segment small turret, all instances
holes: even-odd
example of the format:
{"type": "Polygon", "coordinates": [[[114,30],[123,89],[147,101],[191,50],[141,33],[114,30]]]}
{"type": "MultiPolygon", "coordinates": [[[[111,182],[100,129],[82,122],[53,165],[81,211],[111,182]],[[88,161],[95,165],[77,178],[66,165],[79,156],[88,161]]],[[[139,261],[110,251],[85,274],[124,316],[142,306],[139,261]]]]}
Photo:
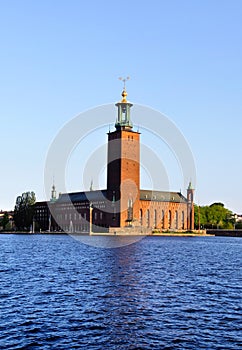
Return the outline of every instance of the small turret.
{"type": "Polygon", "coordinates": [[[194,189],[190,180],[187,190],[187,199],[189,203],[193,203],[194,195],[194,189]]]}
{"type": "Polygon", "coordinates": [[[56,193],[56,189],[54,184],[53,184],[51,193],[51,197],[50,201],[53,202],[55,202],[57,200],[56,193]]]}
{"type": "Polygon", "coordinates": [[[194,230],[194,189],[190,180],[187,190],[187,229],[190,230],[194,230]]]}

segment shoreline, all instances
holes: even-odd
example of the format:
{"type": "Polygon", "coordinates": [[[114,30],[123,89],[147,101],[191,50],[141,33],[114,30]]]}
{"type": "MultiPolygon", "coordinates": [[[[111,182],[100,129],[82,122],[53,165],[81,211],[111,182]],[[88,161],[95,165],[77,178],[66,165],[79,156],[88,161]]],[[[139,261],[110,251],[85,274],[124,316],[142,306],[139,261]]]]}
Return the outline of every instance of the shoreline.
{"type": "Polygon", "coordinates": [[[95,236],[114,237],[116,236],[120,237],[120,236],[124,237],[135,236],[166,237],[208,237],[215,236],[215,234],[208,234],[201,232],[202,233],[186,232],[180,232],[182,233],[176,232],[159,232],[149,233],[145,234],[144,232],[139,232],[130,233],[132,232],[123,233],[125,232],[115,233],[93,232],[89,234],[90,233],[86,233],[64,232],[33,232],[35,233],[20,231],[18,232],[0,232],[0,235],[7,235],[5,234],[14,235],[55,235],[86,236],[95,236]]]}
{"type": "Polygon", "coordinates": [[[60,235],[83,236],[97,236],[112,237],[119,236],[117,237],[139,236],[143,236],[166,237],[242,237],[242,230],[213,230],[207,229],[209,230],[204,230],[184,231],[180,231],[148,232],[140,232],[127,230],[127,232],[123,231],[105,232],[82,232],[84,233],[78,232],[37,232],[31,233],[33,232],[19,231],[10,231],[0,232],[0,235],[7,235],[5,234],[14,235],[60,235]]]}

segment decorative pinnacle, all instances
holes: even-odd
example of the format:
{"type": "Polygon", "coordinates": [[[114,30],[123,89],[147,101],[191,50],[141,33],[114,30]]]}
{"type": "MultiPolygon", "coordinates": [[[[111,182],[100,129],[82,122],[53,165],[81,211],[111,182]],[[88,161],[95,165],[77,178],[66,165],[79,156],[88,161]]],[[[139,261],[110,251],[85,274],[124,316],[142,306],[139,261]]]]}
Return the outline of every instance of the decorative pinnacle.
{"type": "Polygon", "coordinates": [[[126,81],[130,79],[130,77],[128,76],[125,78],[119,77],[119,80],[123,81],[124,84],[123,89],[124,91],[126,88],[126,81]]]}
{"type": "Polygon", "coordinates": [[[55,176],[53,174],[53,179],[52,190],[55,191],[55,176]]]}
{"type": "Polygon", "coordinates": [[[124,103],[128,102],[127,101],[127,98],[126,100],[128,93],[127,95],[126,88],[126,81],[130,79],[130,77],[128,76],[125,78],[119,77],[119,80],[123,81],[124,85],[123,86],[122,96],[123,98],[121,102],[124,103]]]}

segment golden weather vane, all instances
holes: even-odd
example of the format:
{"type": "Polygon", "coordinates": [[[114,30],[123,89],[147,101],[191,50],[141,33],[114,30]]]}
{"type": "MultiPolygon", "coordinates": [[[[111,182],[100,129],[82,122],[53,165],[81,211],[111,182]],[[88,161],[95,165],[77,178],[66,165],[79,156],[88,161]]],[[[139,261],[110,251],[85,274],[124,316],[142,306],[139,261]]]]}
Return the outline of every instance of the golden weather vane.
{"type": "Polygon", "coordinates": [[[119,80],[123,81],[124,84],[123,89],[124,90],[126,90],[126,81],[130,79],[130,77],[129,76],[125,77],[127,78],[119,77],[119,80]]]}

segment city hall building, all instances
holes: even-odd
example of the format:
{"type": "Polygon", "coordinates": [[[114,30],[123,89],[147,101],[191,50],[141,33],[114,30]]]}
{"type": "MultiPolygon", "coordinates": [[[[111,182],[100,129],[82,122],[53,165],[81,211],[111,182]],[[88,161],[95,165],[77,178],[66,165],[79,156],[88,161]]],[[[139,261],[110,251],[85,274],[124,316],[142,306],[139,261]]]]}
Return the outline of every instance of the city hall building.
{"type": "Polygon", "coordinates": [[[161,231],[194,230],[194,213],[193,200],[194,190],[190,182],[187,191],[187,197],[183,196],[181,192],[176,192],[145,190],[140,189],[140,132],[134,131],[130,116],[131,103],[127,101],[127,93],[125,87],[122,93],[122,100],[116,104],[118,112],[114,131],[108,133],[107,180],[107,188],[103,190],[68,193],[60,194],[57,199],[55,186],[52,187],[51,198],[49,202],[37,202],[35,206],[35,217],[36,229],[44,231],[60,231],[81,233],[104,232],[116,233],[143,232],[150,232],[154,229],[161,231]]]}

